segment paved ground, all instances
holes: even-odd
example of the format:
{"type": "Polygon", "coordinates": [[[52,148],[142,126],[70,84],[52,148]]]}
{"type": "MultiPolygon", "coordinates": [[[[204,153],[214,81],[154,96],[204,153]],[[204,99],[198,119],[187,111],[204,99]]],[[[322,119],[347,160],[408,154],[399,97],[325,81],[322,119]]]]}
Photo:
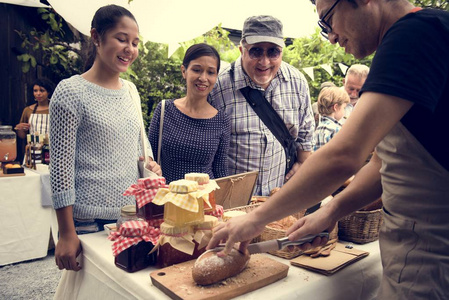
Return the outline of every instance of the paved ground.
{"type": "Polygon", "coordinates": [[[53,299],[54,294],[62,272],[57,267],[54,262],[54,250],[49,250],[47,257],[0,267],[0,299],[9,300],[32,300],[42,300],[53,299]]]}

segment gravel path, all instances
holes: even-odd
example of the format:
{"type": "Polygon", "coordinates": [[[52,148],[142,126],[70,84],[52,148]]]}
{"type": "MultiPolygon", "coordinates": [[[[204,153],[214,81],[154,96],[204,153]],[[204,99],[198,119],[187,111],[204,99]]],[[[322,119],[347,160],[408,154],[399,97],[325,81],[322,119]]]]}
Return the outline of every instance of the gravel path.
{"type": "Polygon", "coordinates": [[[54,259],[54,250],[49,250],[48,255],[44,258],[8,265],[0,267],[0,299],[11,300],[27,299],[38,300],[42,300],[53,299],[58,283],[62,273],[55,264],[54,259]]]}

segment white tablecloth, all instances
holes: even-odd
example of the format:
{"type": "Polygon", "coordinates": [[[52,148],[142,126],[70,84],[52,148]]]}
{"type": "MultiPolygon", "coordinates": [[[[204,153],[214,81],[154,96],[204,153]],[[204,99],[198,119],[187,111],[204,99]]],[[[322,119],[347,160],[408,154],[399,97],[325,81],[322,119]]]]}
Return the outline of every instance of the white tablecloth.
{"type": "Polygon", "coordinates": [[[22,261],[44,257],[47,255],[50,235],[50,230],[55,221],[55,214],[53,208],[49,207],[43,207],[41,204],[42,199],[41,192],[41,174],[25,169],[25,176],[4,177],[0,177],[0,265],[4,265],[22,261]]]}
{"type": "MultiPolygon", "coordinates": [[[[150,267],[135,273],[129,273],[117,268],[114,264],[111,248],[112,242],[108,240],[105,232],[80,236],[84,252],[79,258],[83,269],[78,272],[64,270],[54,298],[56,299],[169,299],[169,297],[151,283],[150,273],[156,269],[150,267]]],[[[363,245],[353,245],[358,249],[369,251],[370,255],[330,276],[326,276],[293,266],[290,267],[287,277],[277,282],[257,290],[238,297],[236,299],[310,299],[318,300],[327,299],[331,300],[342,299],[361,299],[366,300],[373,299],[380,283],[382,271],[378,241],[363,245]]],[[[269,255],[269,257],[290,265],[288,260],[269,255]]]]}
{"type": "Polygon", "coordinates": [[[39,174],[40,175],[41,187],[41,202],[42,206],[47,207],[52,207],[51,190],[50,181],[49,166],[48,166],[44,164],[37,164],[36,166],[36,170],[31,170],[34,172],[39,174]]]}

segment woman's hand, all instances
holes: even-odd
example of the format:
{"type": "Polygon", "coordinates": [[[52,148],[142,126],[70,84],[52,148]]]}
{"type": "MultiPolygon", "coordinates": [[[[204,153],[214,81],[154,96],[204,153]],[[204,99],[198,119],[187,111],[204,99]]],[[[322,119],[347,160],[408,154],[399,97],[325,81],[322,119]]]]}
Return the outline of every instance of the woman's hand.
{"type": "Polygon", "coordinates": [[[28,123],[20,123],[16,125],[14,129],[17,130],[24,131],[28,131],[30,127],[30,124],[28,123]]]}
{"type": "MultiPolygon", "coordinates": [[[[145,164],[145,168],[151,171],[159,176],[162,176],[162,171],[160,166],[150,157],[147,158],[149,158],[149,162],[145,164]]],[[[143,161],[145,157],[141,156],[139,157],[139,161],[143,161]]]]}
{"type": "Polygon", "coordinates": [[[147,163],[145,167],[149,169],[151,171],[155,173],[159,176],[162,176],[162,171],[160,165],[159,165],[154,161],[151,160],[149,163],[147,163]]]}
{"type": "Polygon", "coordinates": [[[56,245],[55,252],[55,260],[56,264],[60,270],[64,270],[62,269],[77,271],[81,270],[81,266],[76,260],[76,258],[82,251],[81,243],[76,233],[68,236],[61,236],[56,245]]]}

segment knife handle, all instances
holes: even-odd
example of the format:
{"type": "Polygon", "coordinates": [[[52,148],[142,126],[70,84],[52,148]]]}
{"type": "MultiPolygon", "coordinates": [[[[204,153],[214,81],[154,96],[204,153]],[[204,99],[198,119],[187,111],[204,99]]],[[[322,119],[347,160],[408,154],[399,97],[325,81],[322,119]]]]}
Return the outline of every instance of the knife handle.
{"type": "Polygon", "coordinates": [[[300,245],[308,242],[312,242],[313,241],[315,237],[325,237],[329,238],[329,233],[327,232],[322,232],[316,235],[308,235],[304,237],[294,241],[290,241],[287,237],[282,238],[277,240],[279,245],[279,249],[292,245],[300,245]]]}

